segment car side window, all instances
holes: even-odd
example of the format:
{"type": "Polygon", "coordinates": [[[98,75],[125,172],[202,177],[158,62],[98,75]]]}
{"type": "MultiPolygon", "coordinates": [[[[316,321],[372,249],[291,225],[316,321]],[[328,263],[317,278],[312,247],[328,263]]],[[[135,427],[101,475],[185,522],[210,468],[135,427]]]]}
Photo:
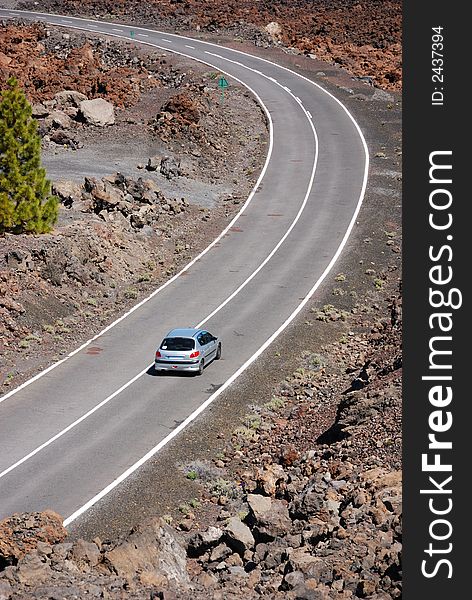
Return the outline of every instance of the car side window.
{"type": "Polygon", "coordinates": [[[202,333],[198,335],[197,339],[201,346],[205,344],[205,337],[204,333],[202,333]]]}

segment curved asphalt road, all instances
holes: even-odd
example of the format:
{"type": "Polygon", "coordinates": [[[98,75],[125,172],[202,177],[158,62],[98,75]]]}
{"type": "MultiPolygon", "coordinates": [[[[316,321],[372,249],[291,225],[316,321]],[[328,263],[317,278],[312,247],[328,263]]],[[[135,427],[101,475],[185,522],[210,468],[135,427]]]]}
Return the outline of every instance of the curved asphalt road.
{"type": "Polygon", "coordinates": [[[177,432],[224,389],[254,359],[305,303],[341,251],[358,211],[365,190],[368,161],[367,147],[357,125],[338,101],[315,84],[290,71],[256,57],[189,38],[134,27],[73,18],[0,10],[0,15],[40,18],[54,24],[81,28],[152,44],[205,62],[246,84],[258,97],[270,117],[273,143],[258,188],[228,231],[181,275],[96,339],[41,376],[0,399],[0,518],[19,511],[54,509],[70,523],[120,481],[177,432]],[[202,377],[155,376],[147,372],[158,342],[171,327],[202,324],[223,339],[223,360],[208,367],[202,377]]]}

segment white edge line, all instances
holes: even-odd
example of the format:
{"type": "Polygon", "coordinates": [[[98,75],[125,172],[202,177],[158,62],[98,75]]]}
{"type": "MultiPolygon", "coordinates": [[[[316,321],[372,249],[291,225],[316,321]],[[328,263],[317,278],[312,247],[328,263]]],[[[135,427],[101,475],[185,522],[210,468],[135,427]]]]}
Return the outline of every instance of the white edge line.
{"type": "MultiPolygon", "coordinates": [[[[0,404],[18,392],[39,379],[81,351],[130,315],[155,296],[179,277],[199,260],[217,243],[222,239],[243,213],[252,200],[267,170],[271,157],[273,145],[273,128],[271,116],[258,94],[248,85],[222,70],[218,69],[222,72],[231,77],[245,87],[250,90],[264,110],[269,123],[269,135],[270,139],[268,152],[265,163],[257,180],[251,192],[242,207],[229,223],[215,239],[198,255],[177,273],[148,296],[102,330],[63,358],[45,369],[19,386],[0,397],[0,404]]],[[[217,67],[200,59],[196,59],[183,53],[176,51],[171,51],[173,52],[209,65],[216,68],[217,67]]],[[[161,48],[158,44],[142,41],[141,44],[148,45],[154,47],[161,48]]],[[[95,33],[101,33],[113,37],[123,37],[118,35],[100,31],[95,33]]],[[[70,28],[75,29],[84,30],[84,27],[70,26],[70,28]]]]}

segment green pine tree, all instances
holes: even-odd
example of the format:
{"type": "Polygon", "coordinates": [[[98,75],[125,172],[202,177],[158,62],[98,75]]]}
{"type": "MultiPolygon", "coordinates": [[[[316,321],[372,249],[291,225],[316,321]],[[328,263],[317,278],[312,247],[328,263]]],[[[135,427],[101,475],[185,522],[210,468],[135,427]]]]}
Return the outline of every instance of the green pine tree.
{"type": "Polygon", "coordinates": [[[23,92],[19,87],[16,79],[12,78],[7,81],[8,88],[1,93],[0,100],[0,234],[5,232],[20,233],[44,233],[50,231],[58,217],[58,199],[50,194],[50,183],[46,178],[46,172],[41,166],[41,141],[37,129],[37,123],[32,117],[32,109],[23,92]]]}

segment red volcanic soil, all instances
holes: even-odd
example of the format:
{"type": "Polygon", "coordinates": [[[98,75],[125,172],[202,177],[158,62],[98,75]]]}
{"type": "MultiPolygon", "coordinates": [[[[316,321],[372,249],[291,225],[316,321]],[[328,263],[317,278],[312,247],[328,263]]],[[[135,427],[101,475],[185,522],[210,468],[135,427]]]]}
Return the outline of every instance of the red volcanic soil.
{"type": "MultiPolygon", "coordinates": [[[[340,65],[355,75],[372,77],[375,85],[386,89],[401,90],[401,64],[402,4],[399,0],[372,0],[362,2],[357,0],[224,0],[149,0],[145,3],[140,0],[46,0],[40,4],[44,11],[49,10],[62,13],[95,15],[132,20],[141,24],[214,33],[220,30],[230,31],[261,44],[261,37],[257,33],[263,33],[262,43],[279,43],[326,61],[340,65]],[[276,33],[267,34],[265,27],[274,22],[279,25],[276,33]]],[[[35,9],[33,2],[26,2],[22,5],[35,9]]]]}

